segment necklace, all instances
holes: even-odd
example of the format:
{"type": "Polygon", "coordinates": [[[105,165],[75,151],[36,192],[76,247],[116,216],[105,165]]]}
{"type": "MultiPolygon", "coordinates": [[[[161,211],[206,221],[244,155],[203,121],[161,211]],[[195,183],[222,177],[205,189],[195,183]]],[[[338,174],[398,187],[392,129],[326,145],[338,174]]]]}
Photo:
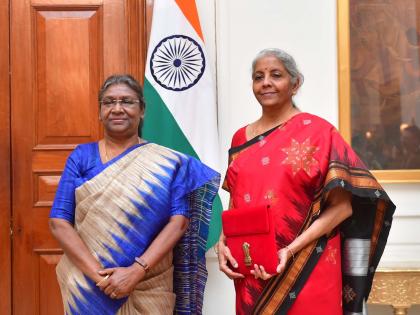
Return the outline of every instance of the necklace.
{"type": "Polygon", "coordinates": [[[106,141],[104,139],[104,143],[105,155],[105,162],[106,164],[109,160],[108,156],[107,149],[106,141]]]}
{"type": "MultiPolygon", "coordinates": [[[[110,160],[108,156],[108,154],[107,143],[105,139],[104,140],[104,147],[105,159],[105,163],[106,163],[110,160]]],[[[141,142],[140,138],[139,137],[137,138],[138,140],[136,144],[140,144],[141,142]]],[[[127,149],[129,147],[131,146],[129,146],[126,148],[125,147],[123,151],[125,151],[125,149],[127,149]]]]}
{"type": "Polygon", "coordinates": [[[281,121],[283,122],[276,122],[269,125],[260,127],[255,125],[253,126],[252,127],[249,132],[249,139],[252,139],[260,135],[264,134],[269,131],[275,128],[282,126],[285,122],[286,121],[281,121]]]}
{"type": "Polygon", "coordinates": [[[249,138],[251,139],[268,131],[276,127],[280,127],[281,126],[291,119],[294,115],[292,114],[285,118],[284,120],[284,118],[268,125],[264,126],[258,126],[257,122],[256,124],[255,122],[251,127],[249,131],[249,138]]]}
{"type": "Polygon", "coordinates": [[[250,132],[250,137],[251,139],[259,135],[261,135],[265,133],[274,128],[279,127],[285,123],[283,122],[281,123],[272,125],[272,126],[265,128],[260,128],[254,127],[250,132]]]}

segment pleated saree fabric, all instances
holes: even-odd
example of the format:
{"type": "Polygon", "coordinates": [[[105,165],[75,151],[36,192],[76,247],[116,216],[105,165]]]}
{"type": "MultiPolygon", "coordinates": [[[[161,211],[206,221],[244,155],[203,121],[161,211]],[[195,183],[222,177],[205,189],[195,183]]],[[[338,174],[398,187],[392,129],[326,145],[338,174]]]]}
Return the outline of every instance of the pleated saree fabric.
{"type": "Polygon", "coordinates": [[[235,132],[229,153],[230,161],[223,187],[231,193],[231,208],[243,208],[269,204],[273,210],[277,247],[281,249],[290,243],[313,223],[327,206],[326,202],[329,192],[339,186],[352,194],[353,215],[330,234],[322,237],[297,253],[283,274],[274,277],[267,281],[257,280],[250,276],[235,281],[237,314],[269,314],[314,315],[362,314],[363,304],[369,294],[374,273],[384,249],[389,232],[395,207],[385,192],[351,148],[332,125],[317,116],[306,113],[299,113],[283,124],[253,139],[246,140],[246,126],[235,132]]]}
{"type": "Polygon", "coordinates": [[[201,314],[204,288],[207,276],[204,256],[212,203],[218,188],[219,175],[214,171],[195,159],[164,147],[151,143],[136,145],[130,148],[122,154],[105,164],[101,162],[97,143],[89,143],[77,147],[69,157],[58,189],[50,217],[65,219],[71,223],[91,252],[100,262],[104,268],[129,266],[144,252],[173,215],[183,215],[190,219],[188,230],[172,252],[151,269],[129,297],[117,300],[111,299],[100,291],[93,282],[72,264],[65,254],[56,268],[66,314],[201,314]]]}

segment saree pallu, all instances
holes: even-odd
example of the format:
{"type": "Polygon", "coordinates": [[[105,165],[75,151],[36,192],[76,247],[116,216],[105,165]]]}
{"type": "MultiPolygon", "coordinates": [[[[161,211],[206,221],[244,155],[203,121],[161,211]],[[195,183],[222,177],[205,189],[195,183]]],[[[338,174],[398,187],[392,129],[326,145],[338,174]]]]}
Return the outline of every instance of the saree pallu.
{"type": "Polygon", "coordinates": [[[231,199],[230,208],[241,208],[270,204],[273,210],[273,218],[276,234],[277,249],[281,249],[290,243],[313,223],[327,206],[326,202],[329,192],[338,186],[351,193],[353,214],[328,236],[323,236],[296,254],[283,274],[275,276],[268,281],[257,280],[250,276],[235,281],[237,314],[286,314],[293,315],[326,314],[330,315],[343,314],[362,315],[364,301],[368,298],[374,273],[384,249],[389,232],[395,207],[379,184],[333,126],[319,117],[305,113],[299,113],[283,124],[247,142],[244,127],[237,131],[232,140],[232,147],[229,152],[229,165],[223,187],[230,192],[231,199]]]}
{"type": "Polygon", "coordinates": [[[212,203],[218,188],[219,175],[195,159],[155,144],[149,143],[136,146],[127,153],[115,159],[89,180],[82,178],[75,185],[75,207],[74,227],[90,251],[104,268],[129,266],[134,263],[134,258],[142,254],[167,223],[172,215],[181,214],[190,218],[188,230],[173,250],[148,272],[129,297],[116,300],[111,299],[100,291],[92,281],[73,265],[65,254],[57,266],[57,275],[60,286],[66,314],[191,314],[200,314],[207,274],[205,266],[205,249],[212,203]]]}

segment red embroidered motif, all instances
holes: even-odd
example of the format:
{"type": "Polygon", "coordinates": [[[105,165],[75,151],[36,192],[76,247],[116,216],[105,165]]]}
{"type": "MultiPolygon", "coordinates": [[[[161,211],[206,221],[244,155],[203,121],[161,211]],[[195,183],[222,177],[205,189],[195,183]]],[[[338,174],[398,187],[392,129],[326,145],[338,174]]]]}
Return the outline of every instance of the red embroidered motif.
{"type": "Polygon", "coordinates": [[[336,264],[337,263],[336,258],[338,251],[338,249],[337,248],[333,248],[330,246],[328,246],[327,250],[327,254],[326,261],[332,264],[336,264]]]}
{"type": "Polygon", "coordinates": [[[319,150],[319,147],[310,145],[310,138],[307,138],[304,142],[300,143],[294,139],[292,139],[290,147],[286,148],[282,148],[282,151],[289,155],[283,160],[282,164],[290,164],[292,167],[293,176],[301,169],[305,171],[311,177],[311,167],[317,165],[318,161],[312,156],[319,150]]]}

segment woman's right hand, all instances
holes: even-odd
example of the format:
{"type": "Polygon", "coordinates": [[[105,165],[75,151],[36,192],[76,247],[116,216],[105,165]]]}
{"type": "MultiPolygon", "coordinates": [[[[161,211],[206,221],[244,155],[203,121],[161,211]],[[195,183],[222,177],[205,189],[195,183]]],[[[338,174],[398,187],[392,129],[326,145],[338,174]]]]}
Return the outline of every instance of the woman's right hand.
{"type": "Polygon", "coordinates": [[[289,260],[292,258],[293,260],[293,254],[289,247],[284,247],[278,251],[279,263],[276,270],[278,274],[282,274],[286,268],[287,265],[289,260]]]}
{"type": "Polygon", "coordinates": [[[136,286],[144,277],[146,273],[145,270],[136,263],[134,263],[130,266],[126,267],[120,267],[103,269],[98,271],[98,274],[104,278],[96,284],[99,288],[102,291],[112,299],[117,299],[129,296],[134,290],[136,286]]]}
{"type": "Polygon", "coordinates": [[[218,260],[219,262],[219,270],[226,274],[230,279],[235,279],[244,278],[244,274],[238,273],[232,270],[228,265],[228,263],[235,268],[237,268],[238,264],[234,257],[232,255],[229,248],[226,246],[224,238],[221,238],[217,244],[216,244],[218,260]]]}

